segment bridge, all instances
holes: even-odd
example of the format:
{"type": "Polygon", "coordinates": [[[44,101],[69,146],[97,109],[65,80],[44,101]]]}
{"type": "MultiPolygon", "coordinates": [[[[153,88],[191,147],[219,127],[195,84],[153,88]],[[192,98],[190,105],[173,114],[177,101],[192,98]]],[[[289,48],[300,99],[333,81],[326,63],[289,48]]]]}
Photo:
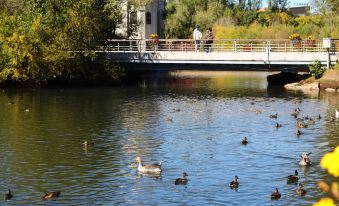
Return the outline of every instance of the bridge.
{"type": "Polygon", "coordinates": [[[197,46],[197,52],[194,40],[176,39],[138,39],[136,40],[108,40],[105,45],[100,48],[97,52],[102,52],[106,53],[112,62],[135,64],[188,64],[199,65],[203,64],[218,65],[263,65],[269,69],[271,65],[282,66],[303,66],[308,65],[318,59],[324,65],[334,64],[337,61],[339,61],[339,39],[335,39],[331,41],[329,48],[324,48],[324,40],[307,40],[293,41],[286,39],[249,39],[245,40],[241,39],[226,39],[214,40],[211,45],[211,52],[207,51],[208,45],[204,39],[197,46]]]}

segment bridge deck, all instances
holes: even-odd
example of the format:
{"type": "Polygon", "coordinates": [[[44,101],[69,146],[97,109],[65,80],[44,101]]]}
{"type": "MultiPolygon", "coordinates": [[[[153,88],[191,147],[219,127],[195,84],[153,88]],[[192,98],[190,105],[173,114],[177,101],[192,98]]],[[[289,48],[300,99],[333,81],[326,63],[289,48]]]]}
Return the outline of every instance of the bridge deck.
{"type": "Polygon", "coordinates": [[[162,63],[169,64],[173,63],[178,64],[236,64],[249,65],[247,64],[262,65],[268,64],[277,65],[308,65],[317,59],[323,64],[327,64],[329,56],[332,63],[339,61],[339,40],[332,41],[332,47],[328,50],[323,48],[322,41],[303,41],[293,42],[289,40],[216,40],[211,44],[212,52],[208,53],[206,49],[207,45],[204,40],[197,47],[198,51],[195,51],[195,42],[192,40],[110,40],[108,44],[99,51],[107,53],[111,61],[115,62],[136,63],[162,63]]]}

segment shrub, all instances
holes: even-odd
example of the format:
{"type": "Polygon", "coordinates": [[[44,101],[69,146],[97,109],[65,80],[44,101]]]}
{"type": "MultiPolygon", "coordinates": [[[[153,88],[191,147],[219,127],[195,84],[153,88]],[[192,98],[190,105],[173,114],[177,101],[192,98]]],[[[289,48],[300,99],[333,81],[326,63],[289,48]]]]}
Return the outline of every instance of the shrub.
{"type": "Polygon", "coordinates": [[[324,70],[321,66],[321,62],[319,60],[315,60],[311,65],[309,65],[310,74],[316,78],[316,79],[321,78],[322,74],[323,76],[324,70]]]}

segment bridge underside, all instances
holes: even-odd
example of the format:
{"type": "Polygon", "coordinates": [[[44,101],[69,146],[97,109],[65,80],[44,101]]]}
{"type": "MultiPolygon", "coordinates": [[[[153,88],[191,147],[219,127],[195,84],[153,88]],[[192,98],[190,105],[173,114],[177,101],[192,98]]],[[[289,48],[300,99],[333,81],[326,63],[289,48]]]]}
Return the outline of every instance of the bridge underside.
{"type": "Polygon", "coordinates": [[[132,63],[124,62],[123,64],[125,68],[132,71],[133,70],[138,71],[136,70],[143,71],[159,71],[159,70],[163,71],[184,70],[198,70],[205,71],[203,70],[214,71],[276,71],[297,72],[309,72],[308,66],[304,65],[275,65],[243,64],[215,64],[209,63],[211,64],[203,63],[205,64],[173,63],[155,63],[151,64],[147,63],[132,63]]]}
{"type": "MultiPolygon", "coordinates": [[[[108,53],[108,58],[113,62],[122,63],[126,63],[130,68],[134,69],[141,68],[146,69],[163,67],[168,69],[179,68],[206,69],[206,65],[211,65],[207,68],[211,70],[211,67],[218,68],[218,70],[274,70],[278,71],[285,70],[291,70],[306,71],[308,65],[312,63],[314,60],[318,60],[325,66],[329,55],[325,52],[245,52],[216,52],[212,53],[196,52],[178,52],[158,51],[156,52],[116,52],[108,53]]],[[[338,58],[338,54],[332,53],[331,58],[332,62],[335,62],[338,58]]]]}

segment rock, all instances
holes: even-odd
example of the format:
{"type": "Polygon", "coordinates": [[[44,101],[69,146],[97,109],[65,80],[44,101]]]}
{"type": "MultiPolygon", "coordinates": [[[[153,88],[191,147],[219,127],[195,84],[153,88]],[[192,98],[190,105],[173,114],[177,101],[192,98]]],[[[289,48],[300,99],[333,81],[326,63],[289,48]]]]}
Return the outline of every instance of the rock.
{"type": "Polygon", "coordinates": [[[317,82],[313,82],[315,83],[309,83],[305,84],[295,83],[287,84],[284,86],[286,89],[293,90],[310,90],[319,91],[319,83],[317,82]]]}
{"type": "Polygon", "coordinates": [[[336,92],[336,89],[330,88],[326,88],[325,91],[328,92],[336,92]]]}

